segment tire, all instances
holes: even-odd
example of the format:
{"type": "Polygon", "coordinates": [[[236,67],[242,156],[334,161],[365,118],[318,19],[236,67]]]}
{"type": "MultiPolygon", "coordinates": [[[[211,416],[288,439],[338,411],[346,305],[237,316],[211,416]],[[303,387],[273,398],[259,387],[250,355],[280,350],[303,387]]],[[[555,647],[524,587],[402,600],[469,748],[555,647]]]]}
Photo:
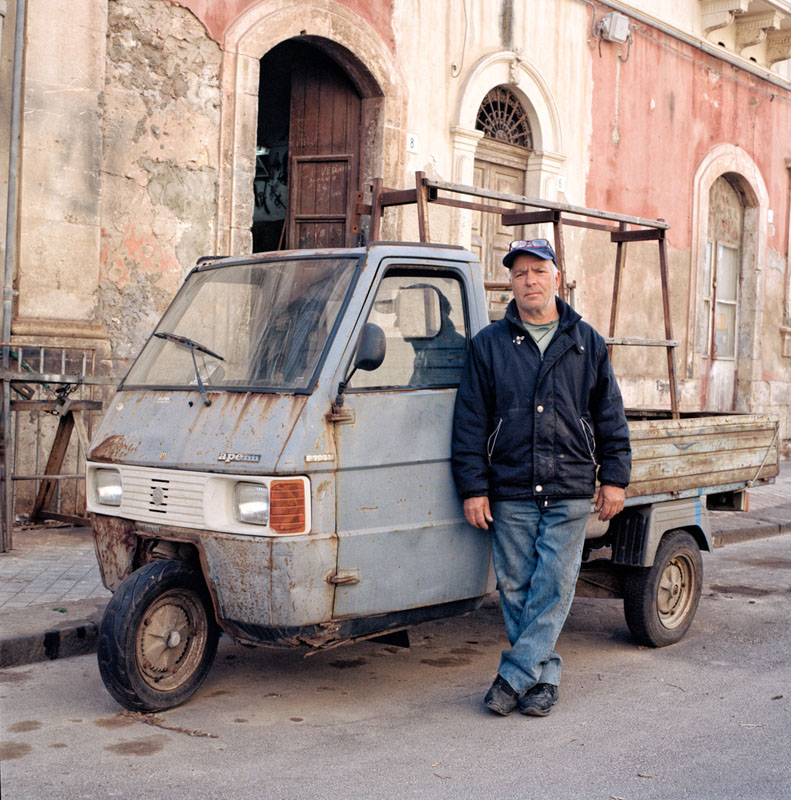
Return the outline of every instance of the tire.
{"type": "Polygon", "coordinates": [[[677,530],[666,533],[661,541],[652,567],[639,569],[627,577],[624,589],[624,609],[626,621],[630,631],[639,644],[654,647],[663,647],[680,641],[690,627],[698,606],[702,589],[703,566],[700,550],[694,538],[687,531],[677,530]]]}
{"type": "Polygon", "coordinates": [[[125,708],[136,711],[155,712],[181,705],[193,695],[207,675],[215,656],[220,632],[201,573],[190,565],[176,560],[158,560],[144,566],[127,577],[120,585],[108,604],[99,626],[97,648],[99,671],[107,690],[125,708]]]}

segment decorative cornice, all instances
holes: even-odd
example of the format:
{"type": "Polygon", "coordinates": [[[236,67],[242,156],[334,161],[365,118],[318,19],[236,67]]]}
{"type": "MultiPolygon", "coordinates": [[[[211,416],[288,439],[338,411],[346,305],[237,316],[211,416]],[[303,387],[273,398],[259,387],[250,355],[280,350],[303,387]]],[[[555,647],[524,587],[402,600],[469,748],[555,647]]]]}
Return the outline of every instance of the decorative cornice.
{"type": "Polygon", "coordinates": [[[766,63],[771,67],[776,63],[791,58],[791,29],[782,29],[768,32],[766,40],[766,63]]]}
{"type": "Polygon", "coordinates": [[[770,11],[765,13],[742,16],[736,23],[736,32],[735,45],[736,51],[740,53],[746,48],[757,45],[766,39],[768,32],[779,30],[782,15],[776,11],[770,11]]]}
{"type": "Polygon", "coordinates": [[[706,36],[715,30],[726,27],[733,23],[736,16],[746,13],[749,5],[749,0],[700,0],[702,8],[702,18],[703,28],[706,36]]]}

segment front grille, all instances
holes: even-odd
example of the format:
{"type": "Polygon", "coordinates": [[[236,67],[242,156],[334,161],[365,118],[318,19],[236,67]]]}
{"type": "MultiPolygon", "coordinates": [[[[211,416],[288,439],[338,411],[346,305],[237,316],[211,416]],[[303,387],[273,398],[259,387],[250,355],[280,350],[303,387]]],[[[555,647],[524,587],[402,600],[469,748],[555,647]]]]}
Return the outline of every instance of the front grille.
{"type": "Polygon", "coordinates": [[[161,471],[126,467],[122,471],[124,513],[135,519],[163,523],[193,527],[202,527],[205,523],[203,499],[205,482],[202,476],[189,476],[170,471],[161,471]]]}

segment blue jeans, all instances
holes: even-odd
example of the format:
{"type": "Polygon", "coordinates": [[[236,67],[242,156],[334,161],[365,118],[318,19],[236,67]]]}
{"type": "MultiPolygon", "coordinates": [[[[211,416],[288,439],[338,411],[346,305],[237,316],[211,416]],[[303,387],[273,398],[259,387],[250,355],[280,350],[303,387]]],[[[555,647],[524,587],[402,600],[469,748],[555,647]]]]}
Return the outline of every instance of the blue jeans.
{"type": "Polygon", "coordinates": [[[538,683],[559,684],[563,660],[553,649],[569,612],[580,567],[585,527],[591,511],[590,499],[544,499],[497,501],[493,503],[492,552],[507,634],[511,647],[503,652],[498,672],[517,692],[527,691],[538,683]]]}

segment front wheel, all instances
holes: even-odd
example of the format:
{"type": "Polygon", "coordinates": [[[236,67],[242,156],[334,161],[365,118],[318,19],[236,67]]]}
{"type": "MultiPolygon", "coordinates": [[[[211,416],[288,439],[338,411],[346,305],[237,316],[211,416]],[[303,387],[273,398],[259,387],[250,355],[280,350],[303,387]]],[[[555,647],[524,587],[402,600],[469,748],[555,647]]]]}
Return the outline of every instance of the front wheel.
{"type": "Polygon", "coordinates": [[[624,589],[624,609],[627,625],[639,644],[656,647],[660,647],[676,643],[682,639],[692,622],[698,606],[702,587],[703,565],[699,546],[691,535],[685,531],[678,530],[667,533],[663,538],[655,556],[654,566],[648,568],[641,568],[627,577],[624,589]]]}
{"type": "Polygon", "coordinates": [[[210,599],[200,572],[186,563],[175,560],[158,560],[144,566],[127,577],[120,585],[108,604],[99,626],[97,652],[100,673],[107,690],[121,705],[131,710],[154,712],[180,705],[191,697],[207,675],[215,656],[219,635],[210,599]]]}

